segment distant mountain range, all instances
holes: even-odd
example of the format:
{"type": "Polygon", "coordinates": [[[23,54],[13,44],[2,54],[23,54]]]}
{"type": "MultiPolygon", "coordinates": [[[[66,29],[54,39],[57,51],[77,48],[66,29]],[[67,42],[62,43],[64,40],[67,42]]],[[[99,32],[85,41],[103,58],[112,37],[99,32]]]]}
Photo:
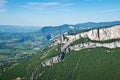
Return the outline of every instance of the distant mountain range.
{"type": "Polygon", "coordinates": [[[62,34],[66,32],[70,32],[70,33],[78,31],[85,29],[94,28],[99,27],[110,26],[120,24],[120,21],[114,21],[112,22],[100,22],[98,23],[94,22],[80,23],[75,25],[63,24],[65,25],[55,26],[47,26],[42,28],[39,32],[39,33],[44,34],[44,36],[50,35],[51,33],[51,38],[55,37],[54,36],[62,34]]]}
{"type": "Polygon", "coordinates": [[[35,26],[18,26],[4,25],[0,25],[0,33],[31,33],[27,36],[30,37],[34,40],[36,41],[36,39],[40,41],[40,42],[44,44],[45,43],[49,43],[49,41],[50,41],[56,37],[63,34],[63,33],[67,32],[71,34],[72,33],[76,33],[78,31],[85,29],[100,27],[109,26],[120,24],[120,21],[115,21],[111,22],[98,22],[100,23],[92,22],[80,23],[75,25],[63,24],[65,25],[55,26],[47,26],[43,27],[35,26]]]}
{"type": "Polygon", "coordinates": [[[91,28],[96,27],[109,26],[120,24],[120,21],[114,21],[112,22],[97,22],[99,23],[94,22],[90,22],[77,24],[75,26],[79,28],[79,27],[84,28],[91,28]]]}
{"type": "Polygon", "coordinates": [[[99,27],[106,26],[110,26],[118,24],[120,24],[120,21],[114,21],[112,22],[97,22],[99,23],[93,22],[79,23],[75,25],[63,24],[65,25],[55,26],[47,26],[42,28],[42,31],[45,32],[52,30],[64,30],[62,29],[67,30],[71,29],[70,28],[70,26],[74,26],[74,30],[75,28],[76,30],[78,29],[82,29],[86,28],[84,29],[88,28],[99,27]]]}
{"type": "Polygon", "coordinates": [[[45,26],[41,28],[42,27],[36,26],[19,26],[5,25],[0,25],[0,32],[12,32],[10,33],[17,32],[30,32],[41,31],[43,33],[47,33],[55,31],[54,32],[58,31],[56,32],[60,31],[61,33],[61,31],[65,32],[70,30],[72,28],[69,26],[74,26],[75,31],[76,30],[81,29],[91,28],[96,27],[109,26],[113,25],[120,24],[120,21],[115,21],[111,22],[101,22],[95,23],[97,22],[92,22],[80,23],[73,25],[66,24],[57,26],[45,26]]]}

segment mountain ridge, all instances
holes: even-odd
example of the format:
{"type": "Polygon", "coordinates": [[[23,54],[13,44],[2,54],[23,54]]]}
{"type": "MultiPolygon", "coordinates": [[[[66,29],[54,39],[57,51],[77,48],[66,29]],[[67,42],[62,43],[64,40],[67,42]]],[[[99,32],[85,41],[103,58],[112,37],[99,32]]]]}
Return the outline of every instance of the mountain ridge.
{"type": "MultiPolygon", "coordinates": [[[[79,33],[74,35],[65,34],[61,35],[62,36],[54,40],[54,44],[53,42],[51,46],[56,46],[54,45],[62,44],[61,48],[61,52],[65,52],[65,53],[67,52],[68,53],[73,50],[77,50],[78,51],[82,49],[89,48],[101,47],[114,48],[120,47],[120,42],[118,41],[115,42],[115,41],[109,43],[105,43],[104,41],[113,39],[117,40],[116,39],[120,40],[120,35],[119,37],[120,31],[120,25],[117,25],[108,27],[104,28],[101,28],[97,30],[98,29],[93,29],[86,32],[79,33]],[[87,42],[78,43],[72,46],[68,47],[70,44],[79,39],[81,39],[82,38],[88,38],[89,41],[87,42]],[[101,41],[103,41],[103,43],[99,43],[100,40],[101,41]],[[99,41],[98,42],[95,42],[95,41],[99,41]]],[[[57,63],[61,61],[61,56],[63,55],[59,55],[57,56],[52,58],[42,63],[40,63],[44,66],[47,65],[45,66],[50,66],[54,64],[55,63],[57,63]]]]}

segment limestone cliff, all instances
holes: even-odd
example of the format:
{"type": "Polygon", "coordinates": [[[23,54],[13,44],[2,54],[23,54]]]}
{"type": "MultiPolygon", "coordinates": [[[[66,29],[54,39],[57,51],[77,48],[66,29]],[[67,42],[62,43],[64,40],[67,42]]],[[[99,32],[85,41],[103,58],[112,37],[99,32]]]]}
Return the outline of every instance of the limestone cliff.
{"type": "MultiPolygon", "coordinates": [[[[77,51],[83,49],[89,48],[100,47],[115,48],[120,47],[120,41],[115,41],[107,43],[98,43],[100,42],[99,41],[103,41],[113,39],[120,39],[120,25],[116,25],[114,26],[103,28],[92,29],[88,31],[80,33],[73,35],[69,35],[66,33],[55,39],[54,40],[52,44],[49,46],[54,46],[60,44],[61,46],[61,52],[69,53],[71,51],[75,50],[77,51]],[[70,46],[70,44],[79,39],[81,38],[90,38],[88,39],[97,41],[99,42],[92,42],[91,41],[84,43],[79,43],[72,46],[70,46]]],[[[54,64],[55,63],[57,63],[61,61],[62,59],[62,53],[61,55],[53,57],[52,58],[45,61],[41,63],[43,66],[50,66],[54,64]]]]}
{"type": "Polygon", "coordinates": [[[54,64],[55,63],[57,63],[64,59],[65,53],[63,51],[62,54],[51,58],[41,63],[43,67],[48,66],[50,66],[54,64]]]}
{"type": "Polygon", "coordinates": [[[90,42],[77,44],[73,46],[69,46],[66,50],[66,52],[73,51],[73,50],[78,51],[82,49],[90,48],[101,47],[112,48],[110,49],[115,48],[116,48],[120,47],[120,41],[114,41],[116,42],[106,43],[100,43],[90,42]]]}
{"type": "Polygon", "coordinates": [[[91,39],[92,40],[98,40],[102,41],[111,39],[116,38],[114,39],[119,38],[120,38],[120,25],[115,25],[117,26],[108,27],[108,28],[94,29],[87,32],[81,33],[81,37],[87,37],[91,39]]]}
{"type": "Polygon", "coordinates": [[[113,26],[105,28],[92,29],[86,32],[79,33],[74,35],[69,35],[65,34],[60,36],[59,38],[55,39],[53,44],[51,46],[59,44],[63,44],[62,48],[61,46],[61,51],[65,51],[63,50],[71,43],[81,38],[81,37],[86,38],[86,37],[92,40],[100,41],[104,41],[107,40],[120,38],[120,25],[117,25],[113,26]]]}
{"type": "Polygon", "coordinates": [[[60,56],[54,56],[56,57],[52,57],[52,58],[41,63],[43,67],[48,66],[50,66],[54,64],[55,63],[57,63],[61,61],[60,56]]]}

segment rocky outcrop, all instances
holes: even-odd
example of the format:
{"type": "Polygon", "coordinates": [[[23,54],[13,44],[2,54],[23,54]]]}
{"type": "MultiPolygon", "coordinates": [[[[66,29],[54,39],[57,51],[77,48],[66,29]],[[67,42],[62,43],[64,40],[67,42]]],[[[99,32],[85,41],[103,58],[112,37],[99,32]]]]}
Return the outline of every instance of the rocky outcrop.
{"type": "Polygon", "coordinates": [[[108,28],[94,29],[87,32],[81,33],[81,37],[87,37],[92,40],[97,40],[102,41],[112,39],[120,38],[120,25],[115,25],[117,26],[113,26],[108,28]]]}
{"type": "Polygon", "coordinates": [[[73,50],[78,51],[82,49],[90,48],[99,47],[113,48],[115,48],[120,47],[120,41],[115,41],[117,42],[107,43],[98,43],[90,42],[77,44],[73,46],[68,47],[66,50],[66,52],[73,51],[73,50]]]}
{"type": "Polygon", "coordinates": [[[54,64],[55,63],[57,63],[61,61],[60,57],[58,56],[54,57],[52,57],[52,58],[41,63],[43,67],[48,66],[50,66],[54,64]]]}
{"type": "Polygon", "coordinates": [[[60,35],[62,36],[54,40],[54,44],[53,42],[52,46],[55,45],[59,44],[63,44],[62,48],[61,46],[61,51],[65,51],[64,50],[69,44],[70,46],[70,42],[71,43],[81,38],[81,37],[86,38],[86,37],[92,40],[101,41],[103,41],[111,39],[115,39],[120,38],[120,25],[118,25],[114,26],[105,28],[97,29],[92,29],[86,32],[79,33],[75,35],[70,35],[64,34],[64,38],[63,35],[60,35]]]}
{"type": "Polygon", "coordinates": [[[43,67],[48,66],[50,66],[54,64],[59,62],[64,59],[65,53],[63,51],[62,54],[58,56],[53,57],[41,63],[43,67]]]}
{"type": "MultiPolygon", "coordinates": [[[[90,40],[103,41],[113,39],[117,39],[119,38],[120,40],[120,25],[118,25],[114,26],[105,28],[97,29],[92,29],[86,32],[79,33],[74,35],[67,35],[66,33],[55,39],[54,40],[52,44],[50,45],[52,46],[60,44],[61,46],[61,52],[65,52],[64,51],[67,53],[73,50],[77,50],[76,51],[83,49],[89,48],[100,47],[115,48],[120,47],[120,41],[113,42],[109,43],[97,43],[93,42],[79,43],[73,46],[69,46],[70,44],[79,39],[82,37],[85,38],[89,38],[90,40]]],[[[56,63],[60,62],[64,57],[62,53],[61,55],[50,58],[50,59],[45,61],[41,63],[43,67],[44,66],[50,66],[54,64],[55,63],[56,63]]]]}
{"type": "MultiPolygon", "coordinates": [[[[114,41],[116,42],[106,43],[101,43],[89,42],[77,44],[73,46],[70,46],[64,50],[66,51],[64,52],[69,53],[71,51],[78,51],[82,49],[90,48],[101,47],[112,48],[110,49],[115,48],[119,48],[120,46],[120,41],[114,41]]],[[[47,66],[51,66],[56,63],[60,62],[64,59],[65,55],[65,53],[62,53],[61,55],[53,57],[41,63],[43,67],[47,66]]]]}

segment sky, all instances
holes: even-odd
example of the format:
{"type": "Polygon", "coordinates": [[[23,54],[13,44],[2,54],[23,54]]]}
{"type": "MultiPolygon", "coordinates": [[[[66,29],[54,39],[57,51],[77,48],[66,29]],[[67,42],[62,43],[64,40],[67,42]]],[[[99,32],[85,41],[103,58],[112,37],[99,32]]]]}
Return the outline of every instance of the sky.
{"type": "Polygon", "coordinates": [[[0,25],[13,25],[30,26],[53,26],[65,24],[74,24],[86,22],[100,22],[115,21],[119,21],[120,19],[120,0],[0,0],[0,25]]]}

